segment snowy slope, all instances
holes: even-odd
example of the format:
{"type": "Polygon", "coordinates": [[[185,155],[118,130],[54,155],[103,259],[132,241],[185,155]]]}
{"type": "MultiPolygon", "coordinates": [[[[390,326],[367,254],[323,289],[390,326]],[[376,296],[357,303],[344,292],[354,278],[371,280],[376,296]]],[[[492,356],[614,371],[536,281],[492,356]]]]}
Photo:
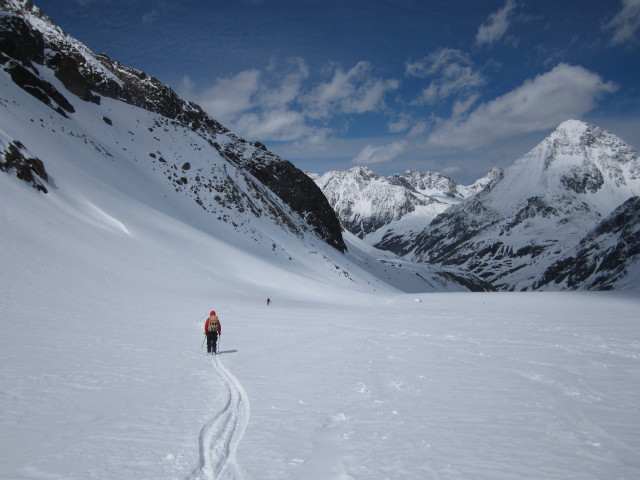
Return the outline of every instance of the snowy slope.
{"type": "Polygon", "coordinates": [[[7,152],[10,144],[21,145],[33,153],[46,172],[50,163],[57,161],[55,157],[30,145],[30,136],[63,132],[68,140],[97,151],[106,159],[132,161],[157,172],[170,187],[190,199],[213,216],[230,222],[238,230],[251,237],[254,232],[244,227],[250,219],[264,217],[300,237],[313,233],[340,251],[344,250],[339,223],[323,195],[310,179],[288,162],[270,153],[260,143],[251,144],[234,135],[192,103],[185,102],[165,85],[141,72],[118,63],[103,55],[95,55],[83,45],[64,33],[35,7],[15,0],[3,0],[2,5],[7,14],[0,16],[1,48],[0,62],[3,66],[3,97],[12,115],[27,123],[24,127],[8,125],[3,138],[3,151],[7,152]],[[22,109],[25,93],[49,108],[46,114],[36,116],[22,109]]]}
{"type": "Polygon", "coordinates": [[[40,194],[23,182],[5,175],[0,176],[0,227],[1,237],[0,316],[4,330],[0,342],[0,452],[0,476],[13,479],[214,478],[259,479],[391,478],[543,478],[548,479],[637,478],[640,468],[637,460],[640,388],[640,328],[637,320],[638,298],[612,294],[401,294],[379,286],[359,292],[353,282],[337,282],[318,261],[305,270],[282,264],[278,256],[264,258],[117,193],[106,183],[90,182],[95,198],[104,199],[98,210],[79,200],[40,194]],[[202,321],[212,307],[222,318],[221,356],[212,360],[200,349],[202,321]],[[268,295],[275,303],[265,306],[268,295]]]}
{"type": "MultiPolygon", "coordinates": [[[[411,260],[446,266],[473,273],[503,290],[531,289],[553,263],[570,254],[577,245],[621,204],[640,193],[640,154],[616,136],[593,125],[577,121],[567,121],[539,145],[508,168],[489,187],[468,200],[452,207],[441,215],[419,234],[411,236],[409,242],[401,236],[387,238],[382,242],[387,249],[393,250],[411,260]]],[[[571,288],[598,288],[584,279],[571,288]]],[[[609,280],[608,285],[614,285],[624,274],[624,267],[609,280]]],[[[634,263],[638,256],[632,256],[624,261],[634,263]]]]}
{"type": "Polygon", "coordinates": [[[637,321],[638,297],[619,294],[538,293],[534,294],[399,293],[456,289],[442,273],[377,251],[346,234],[349,250],[345,255],[303,223],[290,205],[242,165],[253,153],[233,163],[219,152],[256,152],[260,146],[230,142],[230,149],[213,149],[201,134],[154,111],[107,96],[98,103],[76,100],[50,69],[37,65],[39,75],[73,101],[74,111],[63,115],[0,72],[0,139],[7,169],[0,176],[0,479],[211,479],[443,478],[636,479],[640,474],[637,433],[640,426],[640,326],[637,321]],[[219,357],[207,357],[201,347],[203,319],[214,308],[223,328],[219,357]],[[201,193],[208,180],[224,202],[201,193]],[[32,180],[16,177],[22,170],[33,173],[32,180]],[[40,175],[36,158],[43,162],[47,176],[40,175]],[[277,212],[256,216],[256,208],[277,212]]]}
{"type": "Polygon", "coordinates": [[[561,479],[612,478],[632,480],[640,474],[638,459],[640,336],[637,298],[608,294],[401,294],[377,286],[375,292],[357,291],[351,282],[335,283],[319,263],[305,275],[261,255],[255,255],[139,203],[113,195],[108,187],[95,185],[99,195],[110,199],[89,216],[60,199],[53,203],[17,179],[0,176],[0,187],[13,200],[0,203],[1,260],[0,305],[3,333],[0,342],[0,452],[0,477],[13,479],[214,478],[257,479],[404,478],[493,479],[497,477],[561,479]],[[200,349],[202,321],[212,307],[222,320],[221,355],[213,360],[200,349]]]}

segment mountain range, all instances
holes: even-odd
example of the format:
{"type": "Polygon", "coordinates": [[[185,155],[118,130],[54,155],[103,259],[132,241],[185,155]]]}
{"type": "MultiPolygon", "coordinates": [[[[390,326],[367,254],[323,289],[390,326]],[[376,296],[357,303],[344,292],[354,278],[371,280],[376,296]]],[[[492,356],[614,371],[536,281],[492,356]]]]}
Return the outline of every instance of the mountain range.
{"type": "Polygon", "coordinates": [[[346,172],[331,172],[315,179],[339,215],[343,225],[354,233],[370,240],[375,247],[393,252],[409,261],[434,265],[446,270],[475,275],[499,290],[581,289],[611,289],[637,285],[637,264],[640,241],[638,234],[637,201],[640,194],[640,154],[632,147],[610,132],[582,121],[570,120],[563,123],[536,147],[504,170],[495,169],[471,188],[459,186],[438,174],[410,172],[385,179],[360,166],[346,172]],[[415,179],[429,179],[421,191],[415,179]]]}
{"type": "Polygon", "coordinates": [[[309,277],[317,276],[316,263],[333,280],[375,289],[375,285],[393,286],[405,291],[465,290],[470,282],[420,264],[401,269],[392,267],[395,255],[371,251],[354,237],[348,250],[339,220],[319,187],[297,167],[269,151],[263,144],[239,138],[193,103],[183,100],[159,80],[93,51],[66,33],[29,1],[0,0],[0,64],[2,71],[0,78],[0,169],[2,176],[32,187],[33,192],[10,197],[8,188],[0,192],[7,207],[23,201],[22,195],[39,195],[47,202],[113,231],[131,232],[132,227],[113,212],[112,200],[148,207],[168,218],[176,219],[263,258],[272,258],[284,268],[302,272],[309,277]]]}
{"type": "MultiPolygon", "coordinates": [[[[239,138],[193,103],[183,100],[159,80],[93,51],[66,33],[29,1],[0,0],[0,63],[1,68],[0,171],[65,209],[72,209],[110,229],[130,231],[120,219],[110,214],[98,197],[96,185],[105,186],[110,197],[138,203],[263,256],[275,256],[285,269],[307,264],[310,255],[324,264],[331,277],[362,285],[390,285],[403,291],[472,290],[612,289],[638,287],[637,197],[640,193],[639,153],[612,133],[579,121],[567,121],[526,155],[504,170],[495,169],[472,185],[464,186],[436,173],[411,171],[385,178],[364,167],[309,176],[259,143],[239,138]]],[[[20,202],[4,193],[3,203],[20,202]]]]}
{"type": "MultiPolygon", "coordinates": [[[[543,478],[547,480],[638,479],[640,335],[637,263],[638,199],[634,182],[638,156],[608,133],[581,123],[571,123],[541,152],[479,183],[476,194],[438,175],[413,172],[385,180],[362,168],[348,175],[371,178],[343,193],[345,200],[369,184],[370,204],[384,214],[374,186],[405,200],[406,215],[359,236],[344,230],[329,200],[307,175],[257,142],[243,140],[157,80],[92,51],[63,32],[27,0],[0,0],[0,479],[292,480],[297,479],[450,479],[543,478]],[[497,280],[470,272],[472,257],[459,265],[427,256],[440,253],[458,261],[473,242],[536,242],[532,229],[557,245],[541,252],[530,289],[636,289],[628,292],[472,292],[468,290],[494,290],[526,267],[497,280]],[[216,356],[206,354],[202,328],[212,309],[223,327],[216,356]],[[405,232],[403,222],[412,227],[413,246],[391,242],[400,255],[372,246],[405,232]],[[435,246],[421,251],[422,243],[447,227],[448,234],[435,246]],[[513,192],[507,188],[526,172],[529,191],[513,192]],[[579,227],[569,243],[558,243],[553,227],[567,236],[579,227]],[[449,208],[428,215],[429,202],[449,208]],[[474,219],[477,230],[457,231],[474,219]],[[597,158],[584,160],[584,152],[597,152],[597,158]]],[[[490,274],[507,268],[509,260],[483,256],[490,274]]],[[[361,215],[353,225],[368,225],[361,215]]]]}
{"type": "Polygon", "coordinates": [[[494,178],[500,175],[500,169],[495,168],[484,177],[468,186],[461,185],[446,176],[436,173],[413,170],[387,177],[382,177],[365,166],[358,166],[346,171],[331,171],[321,175],[309,174],[322,190],[338,215],[343,226],[352,233],[375,246],[381,239],[394,233],[408,235],[419,230],[452,205],[456,204],[472,196],[483,188],[494,178]]]}

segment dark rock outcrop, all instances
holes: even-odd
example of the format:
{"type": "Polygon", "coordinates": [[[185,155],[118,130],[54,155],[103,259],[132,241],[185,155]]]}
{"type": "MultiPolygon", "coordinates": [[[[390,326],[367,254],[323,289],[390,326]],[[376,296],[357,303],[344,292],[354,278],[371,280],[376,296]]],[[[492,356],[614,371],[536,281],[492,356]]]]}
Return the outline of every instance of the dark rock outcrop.
{"type": "Polygon", "coordinates": [[[39,158],[26,156],[24,145],[17,141],[8,145],[8,148],[1,153],[2,160],[0,163],[0,171],[7,172],[14,172],[18,178],[32,185],[36,190],[48,193],[47,189],[42,182],[48,182],[48,175],[45,169],[44,164],[39,158]]]}

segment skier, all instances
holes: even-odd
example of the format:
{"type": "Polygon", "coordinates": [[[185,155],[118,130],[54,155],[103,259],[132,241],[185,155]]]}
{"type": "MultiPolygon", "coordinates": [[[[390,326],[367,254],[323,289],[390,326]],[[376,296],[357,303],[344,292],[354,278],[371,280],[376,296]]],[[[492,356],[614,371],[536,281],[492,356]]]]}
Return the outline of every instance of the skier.
{"type": "Polygon", "coordinates": [[[217,344],[218,336],[221,335],[221,324],[219,319],[215,311],[211,311],[209,316],[205,323],[204,328],[204,333],[207,339],[207,354],[217,354],[217,344]]]}
{"type": "Polygon", "coordinates": [[[267,301],[267,306],[269,306],[271,302],[270,298],[268,298],[267,301]]]}

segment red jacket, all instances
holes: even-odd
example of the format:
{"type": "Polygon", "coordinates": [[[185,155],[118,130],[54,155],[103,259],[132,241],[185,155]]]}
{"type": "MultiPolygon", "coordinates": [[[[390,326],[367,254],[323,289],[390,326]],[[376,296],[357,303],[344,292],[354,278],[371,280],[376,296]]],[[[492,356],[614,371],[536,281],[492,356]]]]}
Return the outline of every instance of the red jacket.
{"type": "Polygon", "coordinates": [[[221,333],[221,323],[217,316],[213,313],[206,321],[204,327],[204,332],[205,334],[209,332],[209,324],[211,319],[214,318],[216,319],[218,323],[216,329],[218,334],[220,335],[221,333]]]}

